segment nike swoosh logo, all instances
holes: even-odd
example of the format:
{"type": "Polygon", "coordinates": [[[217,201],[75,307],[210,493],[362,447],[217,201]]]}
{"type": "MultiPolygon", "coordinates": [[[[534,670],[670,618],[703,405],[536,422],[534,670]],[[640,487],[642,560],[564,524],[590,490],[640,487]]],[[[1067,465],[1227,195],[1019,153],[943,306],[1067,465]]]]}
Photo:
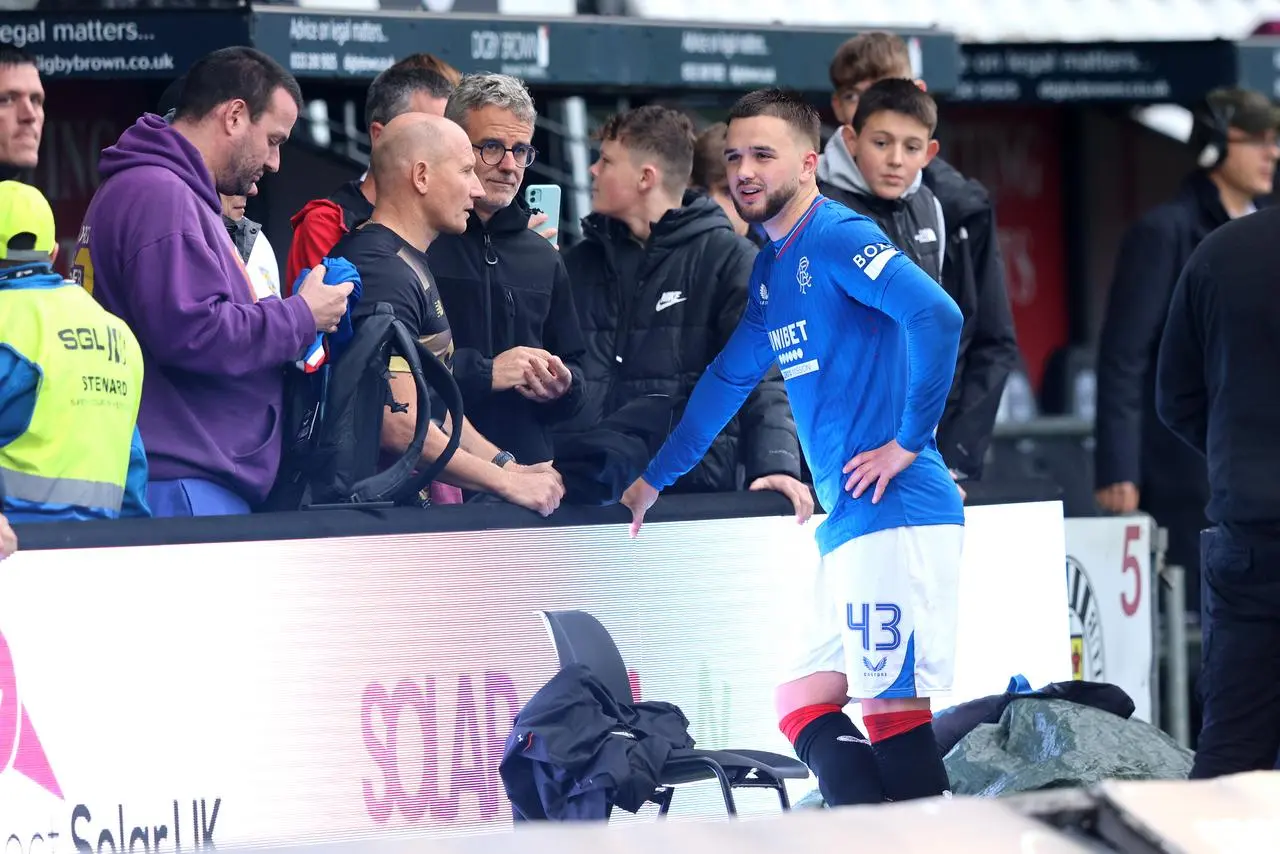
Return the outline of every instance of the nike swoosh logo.
{"type": "Polygon", "coordinates": [[[655,308],[656,313],[678,304],[685,302],[688,298],[681,298],[672,300],[659,302],[655,308]]]}

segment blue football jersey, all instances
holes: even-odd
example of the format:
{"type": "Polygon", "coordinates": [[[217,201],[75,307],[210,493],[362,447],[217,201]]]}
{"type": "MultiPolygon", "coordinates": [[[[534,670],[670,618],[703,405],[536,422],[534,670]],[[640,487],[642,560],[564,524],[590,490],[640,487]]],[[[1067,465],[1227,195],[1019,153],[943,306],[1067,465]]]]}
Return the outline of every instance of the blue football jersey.
{"type": "Polygon", "coordinates": [[[891,527],[964,523],[962,500],[933,439],[955,371],[962,317],[957,305],[937,282],[894,246],[871,220],[819,195],[787,236],[760,250],[753,269],[748,303],[737,330],[697,384],[681,421],[647,469],[644,479],[661,490],[691,468],[776,360],[784,377],[801,444],[827,518],[816,535],[823,555],[855,537],[891,527]],[[858,453],[877,448],[892,440],[920,456],[890,482],[879,504],[872,504],[873,486],[855,500],[844,488],[843,466],[858,453]]]}

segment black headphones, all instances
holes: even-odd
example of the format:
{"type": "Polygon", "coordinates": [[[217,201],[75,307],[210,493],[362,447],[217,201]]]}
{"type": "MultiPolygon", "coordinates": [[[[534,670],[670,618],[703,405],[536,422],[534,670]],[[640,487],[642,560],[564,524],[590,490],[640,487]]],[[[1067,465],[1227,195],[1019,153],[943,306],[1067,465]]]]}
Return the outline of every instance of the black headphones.
{"type": "Polygon", "coordinates": [[[1235,114],[1235,106],[1210,93],[1199,107],[1193,111],[1193,127],[1190,141],[1197,149],[1197,164],[1200,168],[1211,171],[1221,165],[1225,161],[1227,154],[1229,129],[1235,114]]]}

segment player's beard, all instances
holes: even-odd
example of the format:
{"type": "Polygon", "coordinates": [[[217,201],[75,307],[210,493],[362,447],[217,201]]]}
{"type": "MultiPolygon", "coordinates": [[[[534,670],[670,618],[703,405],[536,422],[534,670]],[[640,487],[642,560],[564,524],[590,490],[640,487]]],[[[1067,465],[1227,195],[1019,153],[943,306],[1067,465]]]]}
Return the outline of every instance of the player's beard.
{"type": "Polygon", "coordinates": [[[765,201],[763,207],[756,211],[746,211],[741,205],[736,195],[730,196],[740,217],[748,223],[753,224],[763,223],[773,219],[792,201],[799,189],[799,179],[794,179],[781,187],[765,193],[765,201]]]}

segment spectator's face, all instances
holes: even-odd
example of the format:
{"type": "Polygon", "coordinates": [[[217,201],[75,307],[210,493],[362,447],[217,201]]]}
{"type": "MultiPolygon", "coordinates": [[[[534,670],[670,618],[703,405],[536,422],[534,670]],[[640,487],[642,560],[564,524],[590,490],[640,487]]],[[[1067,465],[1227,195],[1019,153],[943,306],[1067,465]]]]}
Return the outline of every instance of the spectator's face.
{"type": "Polygon", "coordinates": [[[411,94],[407,112],[420,112],[443,117],[447,102],[447,98],[440,98],[433,95],[430,91],[416,90],[411,94]]]}
{"type": "Polygon", "coordinates": [[[883,79],[912,79],[916,86],[927,93],[927,85],[923,79],[913,77],[911,69],[905,66],[889,74],[860,81],[842,87],[832,94],[831,106],[837,120],[842,125],[849,125],[852,121],[862,94],[873,85],[883,79]]]}
{"type": "Polygon", "coordinates": [[[833,112],[840,125],[850,125],[856,111],[861,95],[878,80],[870,79],[843,87],[833,93],[831,104],[833,112]]]}
{"type": "MultiPolygon", "coordinates": [[[[443,117],[448,98],[440,98],[436,97],[426,90],[416,90],[411,94],[404,113],[420,112],[443,117]]],[[[371,144],[377,141],[385,125],[376,121],[371,123],[369,130],[371,144]]]]}
{"type": "Polygon", "coordinates": [[[466,118],[466,129],[473,147],[477,145],[475,169],[485,191],[485,197],[476,203],[477,209],[486,215],[490,215],[512,204],[523,181],[527,165],[526,159],[532,151],[533,125],[522,121],[511,111],[497,106],[489,105],[470,111],[466,118]]]}
{"type": "Polygon", "coordinates": [[[1259,134],[1248,134],[1231,127],[1228,138],[1228,154],[1220,169],[1221,176],[1229,184],[1241,192],[1256,197],[1272,193],[1277,162],[1280,157],[1280,148],[1277,143],[1277,135],[1274,130],[1259,134]]]}
{"type": "Polygon", "coordinates": [[[643,203],[641,188],[644,183],[644,171],[642,166],[636,163],[629,150],[617,140],[604,140],[601,146],[600,156],[590,169],[592,177],[592,210],[607,216],[623,217],[640,208],[643,203]]]}
{"type": "Polygon", "coordinates": [[[247,198],[243,195],[239,195],[231,196],[222,194],[221,199],[223,215],[229,219],[237,222],[245,216],[246,204],[247,198]]]}
{"type": "Polygon", "coordinates": [[[857,164],[871,190],[876,196],[886,199],[898,199],[909,189],[916,177],[937,152],[938,142],[930,139],[929,129],[923,123],[903,114],[884,110],[873,114],[865,122],[861,133],[855,134],[848,125],[842,129],[857,164]]]}
{"type": "Polygon", "coordinates": [[[730,221],[736,233],[745,236],[749,229],[748,223],[740,217],[727,184],[709,190],[709,195],[722,209],[730,221]]]}
{"type": "MultiPolygon", "coordinates": [[[[281,87],[274,92],[269,106],[256,122],[251,121],[247,107],[240,109],[238,115],[228,114],[228,123],[231,128],[232,153],[226,168],[217,179],[219,194],[231,196],[245,196],[257,194],[257,183],[266,171],[277,172],[280,164],[280,148],[288,138],[297,119],[297,107],[291,96],[281,87]]],[[[233,104],[232,113],[237,109],[233,104]]]]}
{"type": "Polygon", "coordinates": [[[44,92],[37,68],[33,65],[0,65],[0,164],[26,169],[36,167],[38,160],[38,153],[44,122],[44,92]]]}
{"type": "Polygon", "coordinates": [[[469,215],[479,200],[484,198],[485,191],[476,173],[476,157],[470,141],[460,127],[451,124],[443,132],[438,156],[431,161],[426,192],[422,196],[428,227],[439,233],[460,234],[466,231],[469,215]]]}
{"type": "Polygon", "coordinates": [[[817,154],[810,145],[804,143],[784,120],[771,116],[758,116],[733,120],[730,124],[726,140],[726,171],[734,202],[740,216],[748,223],[764,223],[776,217],[796,195],[804,181],[813,182],[817,163],[817,154]]]}

